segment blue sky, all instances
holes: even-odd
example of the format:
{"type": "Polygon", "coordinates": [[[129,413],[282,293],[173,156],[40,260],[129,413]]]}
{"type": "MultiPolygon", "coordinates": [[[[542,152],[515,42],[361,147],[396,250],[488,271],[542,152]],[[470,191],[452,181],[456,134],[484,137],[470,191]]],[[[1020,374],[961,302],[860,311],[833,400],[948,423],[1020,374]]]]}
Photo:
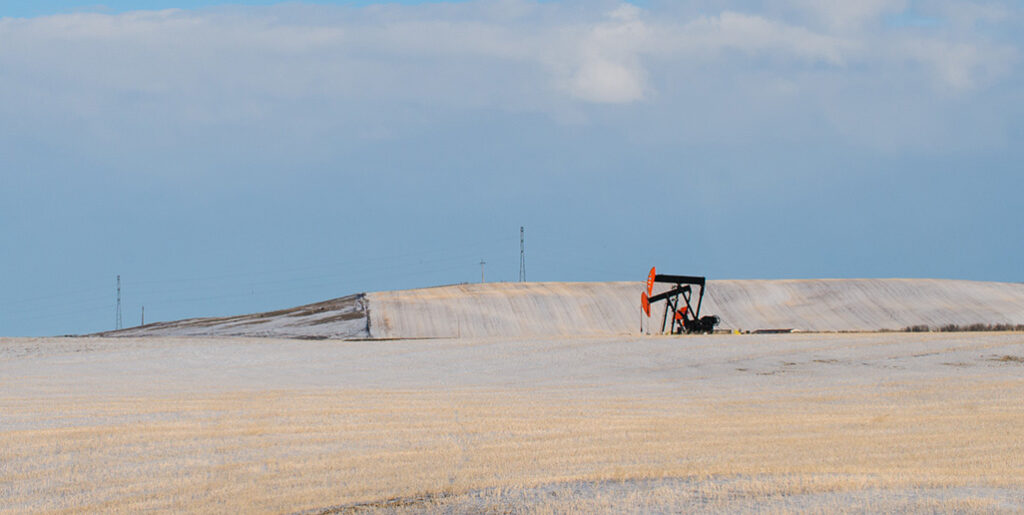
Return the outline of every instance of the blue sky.
{"type": "MultiPolygon", "coordinates": [[[[165,0],[114,0],[110,1],[72,0],[50,0],[43,2],[36,0],[6,0],[0,8],[0,16],[23,17],[31,17],[82,12],[115,13],[141,10],[194,9],[208,7],[239,6],[265,6],[283,3],[272,0],[239,0],[227,2],[202,0],[185,1],[165,0]]],[[[380,1],[366,0],[320,0],[302,2],[306,4],[360,6],[385,3],[380,1]]],[[[409,5],[427,3],[423,0],[403,0],[389,3],[409,5]]],[[[446,0],[450,3],[456,3],[464,0],[446,0]]]]}
{"type": "Polygon", "coordinates": [[[88,333],[113,327],[115,276],[122,275],[124,319],[132,326],[145,304],[148,321],[270,310],[355,293],[479,280],[481,258],[490,281],[517,279],[520,225],[526,226],[529,280],[641,280],[649,267],[716,278],[931,277],[1022,282],[1024,161],[1024,76],[1020,69],[1024,13],[1017,2],[914,1],[813,2],[502,2],[316,3],[106,2],[106,9],[87,2],[3,3],[0,18],[0,255],[0,335],[88,333]]]}

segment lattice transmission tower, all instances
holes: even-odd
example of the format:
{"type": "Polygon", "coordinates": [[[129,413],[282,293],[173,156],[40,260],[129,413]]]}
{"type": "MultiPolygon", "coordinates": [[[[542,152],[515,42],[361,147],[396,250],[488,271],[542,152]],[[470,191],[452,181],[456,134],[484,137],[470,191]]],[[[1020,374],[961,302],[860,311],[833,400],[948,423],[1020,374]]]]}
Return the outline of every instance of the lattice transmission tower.
{"type": "Polygon", "coordinates": [[[122,321],[121,296],[121,284],[120,275],[117,275],[116,290],[117,294],[116,303],[116,316],[115,329],[122,329],[123,326],[122,321]]]}
{"type": "Polygon", "coordinates": [[[519,282],[526,282],[526,276],[525,253],[525,231],[523,226],[521,226],[520,231],[520,261],[519,282]]]}

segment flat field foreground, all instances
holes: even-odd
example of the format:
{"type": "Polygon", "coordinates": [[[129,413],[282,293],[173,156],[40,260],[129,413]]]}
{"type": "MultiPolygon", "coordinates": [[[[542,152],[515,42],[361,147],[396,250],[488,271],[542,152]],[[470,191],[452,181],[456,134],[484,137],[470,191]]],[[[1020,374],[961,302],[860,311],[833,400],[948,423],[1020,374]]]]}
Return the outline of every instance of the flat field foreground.
{"type": "Polygon", "coordinates": [[[0,512],[321,512],[618,512],[913,511],[1024,512],[1024,335],[1018,333],[892,334],[816,334],[506,340],[467,339],[355,342],[248,339],[100,338],[0,339],[0,512]]]}

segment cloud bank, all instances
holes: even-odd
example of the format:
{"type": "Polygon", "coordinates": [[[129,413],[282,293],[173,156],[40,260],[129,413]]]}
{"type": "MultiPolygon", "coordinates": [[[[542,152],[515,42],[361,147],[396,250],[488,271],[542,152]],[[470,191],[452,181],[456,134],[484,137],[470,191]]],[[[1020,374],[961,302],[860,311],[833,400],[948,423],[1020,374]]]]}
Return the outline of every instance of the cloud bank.
{"type": "Polygon", "coordinates": [[[0,234],[14,246],[0,257],[0,325],[10,334],[42,334],[105,329],[113,277],[134,281],[225,276],[216,285],[127,294],[162,319],[268,310],[363,291],[477,280],[482,258],[500,279],[518,271],[518,229],[525,224],[532,280],[624,280],[656,263],[717,277],[827,277],[920,276],[1020,280],[1024,120],[1024,9],[1017,1],[907,0],[660,1],[491,1],[347,7],[302,4],[0,18],[0,234]],[[60,326],[43,307],[27,322],[10,310],[35,292],[63,300],[74,281],[96,283],[95,299],[66,299],[60,326]],[[292,288],[289,298],[237,275],[260,275],[273,266],[289,269],[331,263],[332,282],[305,275],[264,277],[275,288],[292,288]],[[367,265],[384,256],[408,256],[362,276],[338,262],[356,255],[367,265]],[[423,263],[420,249],[435,249],[445,264],[423,263]]]}
{"type": "Polygon", "coordinates": [[[462,4],[389,5],[354,8],[286,4],[274,7],[136,12],[114,15],[82,13],[0,21],[0,54],[7,88],[35,81],[63,82],[83,92],[113,91],[119,94],[183,96],[235,91],[273,98],[387,96],[456,103],[536,104],[559,99],[598,103],[633,103],[660,92],[649,76],[660,67],[699,72],[715,62],[748,59],[763,60],[781,75],[824,68],[840,75],[863,69],[880,75],[898,68],[914,70],[920,87],[962,90],[987,86],[1013,72],[1017,64],[1019,42],[1004,34],[1020,27],[1020,8],[990,4],[923,2],[927,8],[909,12],[907,1],[877,0],[859,2],[791,0],[787,13],[761,13],[723,2],[719,13],[694,15],[606,3],[600,8],[508,0],[462,4]],[[894,16],[908,18],[933,16],[939,26],[927,30],[885,23],[894,16]],[[529,72],[502,77],[500,71],[509,67],[529,72]],[[461,85],[484,91],[456,91],[461,85]]]}
{"type": "Polygon", "coordinates": [[[650,8],[615,2],[559,3],[506,0],[492,2],[344,7],[288,3],[275,6],[129,12],[121,14],[82,13],[0,20],[0,112],[9,147],[37,141],[64,141],[69,150],[102,161],[113,149],[136,148],[151,155],[202,154],[227,166],[248,146],[316,156],[330,140],[400,140],[480,112],[542,116],[562,125],[603,124],[638,127],[642,137],[662,138],[675,133],[680,140],[720,144],[747,144],[759,134],[884,151],[996,147],[1007,144],[1006,128],[1020,110],[1022,8],[1013,3],[885,0],[860,2],[791,0],[766,6],[736,2],[654,4],[650,8]]]}

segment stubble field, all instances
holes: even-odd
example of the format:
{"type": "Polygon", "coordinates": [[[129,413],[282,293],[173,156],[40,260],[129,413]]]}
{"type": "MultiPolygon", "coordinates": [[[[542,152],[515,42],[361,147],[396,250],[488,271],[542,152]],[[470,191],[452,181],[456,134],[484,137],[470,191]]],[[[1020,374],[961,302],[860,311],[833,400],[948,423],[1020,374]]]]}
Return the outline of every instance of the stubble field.
{"type": "Polygon", "coordinates": [[[1017,333],[904,334],[882,333],[589,338],[540,340],[462,339],[345,342],[252,339],[96,338],[0,339],[0,512],[81,512],[135,513],[143,510],[205,512],[473,512],[884,511],[1022,511],[1024,500],[1024,335],[1017,333]]]}

